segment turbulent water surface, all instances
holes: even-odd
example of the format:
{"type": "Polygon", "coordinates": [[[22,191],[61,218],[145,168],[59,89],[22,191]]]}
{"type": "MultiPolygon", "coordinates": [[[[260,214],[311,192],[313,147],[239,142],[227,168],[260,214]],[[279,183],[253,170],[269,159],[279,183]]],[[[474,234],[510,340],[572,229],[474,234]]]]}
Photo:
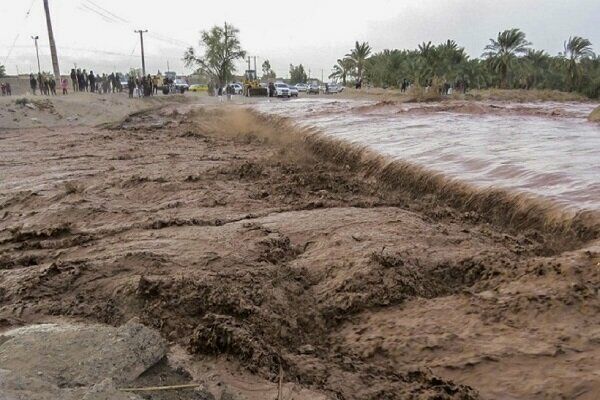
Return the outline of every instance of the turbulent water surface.
{"type": "Polygon", "coordinates": [[[497,103],[464,103],[452,107],[442,104],[425,105],[411,104],[385,104],[365,101],[307,98],[290,101],[275,101],[256,105],[260,111],[291,117],[300,124],[318,127],[328,134],[365,145],[394,158],[411,161],[425,166],[432,170],[482,186],[494,186],[523,191],[549,198],[568,208],[577,209],[600,209],[600,125],[588,122],[586,118],[596,105],[583,103],[535,103],[527,104],[497,103]]]}

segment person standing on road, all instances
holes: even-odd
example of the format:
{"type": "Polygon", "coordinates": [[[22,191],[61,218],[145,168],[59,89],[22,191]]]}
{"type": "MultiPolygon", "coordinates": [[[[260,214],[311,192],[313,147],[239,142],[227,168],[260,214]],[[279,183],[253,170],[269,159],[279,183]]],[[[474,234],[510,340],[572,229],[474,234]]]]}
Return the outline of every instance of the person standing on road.
{"type": "Polygon", "coordinates": [[[81,92],[85,90],[85,78],[84,80],[83,74],[80,69],[77,69],[76,73],[77,79],[77,89],[80,93],[81,92]]]}
{"type": "Polygon", "coordinates": [[[228,84],[226,88],[227,100],[230,101],[232,100],[232,95],[233,95],[235,90],[232,84],[228,84]]]}
{"type": "Polygon", "coordinates": [[[86,70],[87,69],[83,69],[82,74],[82,81],[83,85],[80,85],[80,90],[83,91],[84,89],[87,93],[89,89],[89,76],[86,70]],[[81,88],[82,86],[83,88],[82,90],[81,88]]]}
{"type": "Polygon", "coordinates": [[[67,78],[62,78],[61,83],[62,93],[63,95],[67,95],[68,93],[68,82],[67,78]]]}
{"type": "Polygon", "coordinates": [[[88,77],[89,83],[90,92],[93,93],[95,92],[96,79],[94,74],[93,71],[90,71],[90,73],[88,77]]]}
{"type": "Polygon", "coordinates": [[[30,81],[30,86],[34,96],[35,94],[36,96],[37,82],[33,74],[31,73],[29,77],[30,81]]]}
{"type": "Polygon", "coordinates": [[[273,82],[269,82],[268,86],[269,96],[270,97],[274,97],[276,92],[275,86],[273,82]]]}
{"type": "Polygon", "coordinates": [[[48,81],[48,87],[51,95],[55,96],[56,94],[57,96],[56,87],[56,81],[54,77],[52,76],[51,76],[48,81]]]}
{"type": "Polygon", "coordinates": [[[71,69],[70,77],[72,82],[73,90],[73,92],[77,92],[79,88],[77,74],[75,70],[76,69],[71,69]]]}
{"type": "Polygon", "coordinates": [[[127,83],[129,98],[133,98],[134,97],[135,81],[135,80],[132,75],[129,75],[127,83]]]}

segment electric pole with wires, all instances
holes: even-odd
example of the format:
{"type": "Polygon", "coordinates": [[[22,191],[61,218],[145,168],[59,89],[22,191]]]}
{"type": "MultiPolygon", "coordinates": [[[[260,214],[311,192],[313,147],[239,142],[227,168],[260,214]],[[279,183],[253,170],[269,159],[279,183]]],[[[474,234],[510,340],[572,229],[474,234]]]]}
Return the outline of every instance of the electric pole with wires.
{"type": "Polygon", "coordinates": [[[50,16],[48,0],[44,0],[44,6],[45,12],[48,31],[49,41],[50,48],[54,74],[58,83],[61,81],[60,71],[59,66],[57,52],[56,47],[50,16]]]}
{"type": "Polygon", "coordinates": [[[142,66],[142,76],[146,76],[145,60],[144,49],[143,34],[148,32],[148,30],[136,30],[133,32],[141,34],[140,35],[141,48],[142,66]]]}
{"type": "Polygon", "coordinates": [[[38,69],[38,73],[41,74],[41,70],[39,57],[39,53],[38,42],[39,36],[35,35],[37,36],[32,36],[30,37],[34,40],[35,46],[37,59],[38,69]]]}

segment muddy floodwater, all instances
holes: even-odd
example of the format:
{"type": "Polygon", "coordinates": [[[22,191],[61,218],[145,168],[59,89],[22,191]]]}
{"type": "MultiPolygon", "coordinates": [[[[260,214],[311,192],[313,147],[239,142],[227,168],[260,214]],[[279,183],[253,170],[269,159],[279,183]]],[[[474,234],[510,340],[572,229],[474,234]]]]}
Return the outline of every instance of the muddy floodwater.
{"type": "Polygon", "coordinates": [[[314,126],[333,136],[366,145],[393,158],[411,161],[454,178],[464,180],[483,187],[495,186],[546,197],[570,209],[600,209],[600,125],[588,122],[586,118],[596,105],[584,103],[512,103],[456,102],[425,104],[409,104],[338,99],[306,98],[290,101],[274,101],[256,105],[260,111],[291,117],[300,124],[314,126]]]}

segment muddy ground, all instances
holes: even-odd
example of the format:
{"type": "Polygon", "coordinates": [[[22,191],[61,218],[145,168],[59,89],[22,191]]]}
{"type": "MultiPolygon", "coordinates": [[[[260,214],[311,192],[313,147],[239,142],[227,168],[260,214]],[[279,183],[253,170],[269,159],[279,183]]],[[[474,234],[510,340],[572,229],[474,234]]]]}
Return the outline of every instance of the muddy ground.
{"type": "Polygon", "coordinates": [[[538,229],[515,229],[509,220],[502,226],[475,212],[459,210],[431,197],[390,189],[361,169],[325,157],[303,141],[292,125],[253,114],[236,106],[223,107],[165,104],[158,110],[138,113],[114,124],[11,129],[0,132],[0,329],[60,319],[120,325],[136,317],[204,366],[227,366],[229,381],[242,399],[276,398],[278,381],[294,385],[282,398],[381,399],[595,399],[600,389],[600,249],[596,237],[582,239],[538,229]],[[257,393],[251,385],[268,386],[270,391],[257,393]]]}

